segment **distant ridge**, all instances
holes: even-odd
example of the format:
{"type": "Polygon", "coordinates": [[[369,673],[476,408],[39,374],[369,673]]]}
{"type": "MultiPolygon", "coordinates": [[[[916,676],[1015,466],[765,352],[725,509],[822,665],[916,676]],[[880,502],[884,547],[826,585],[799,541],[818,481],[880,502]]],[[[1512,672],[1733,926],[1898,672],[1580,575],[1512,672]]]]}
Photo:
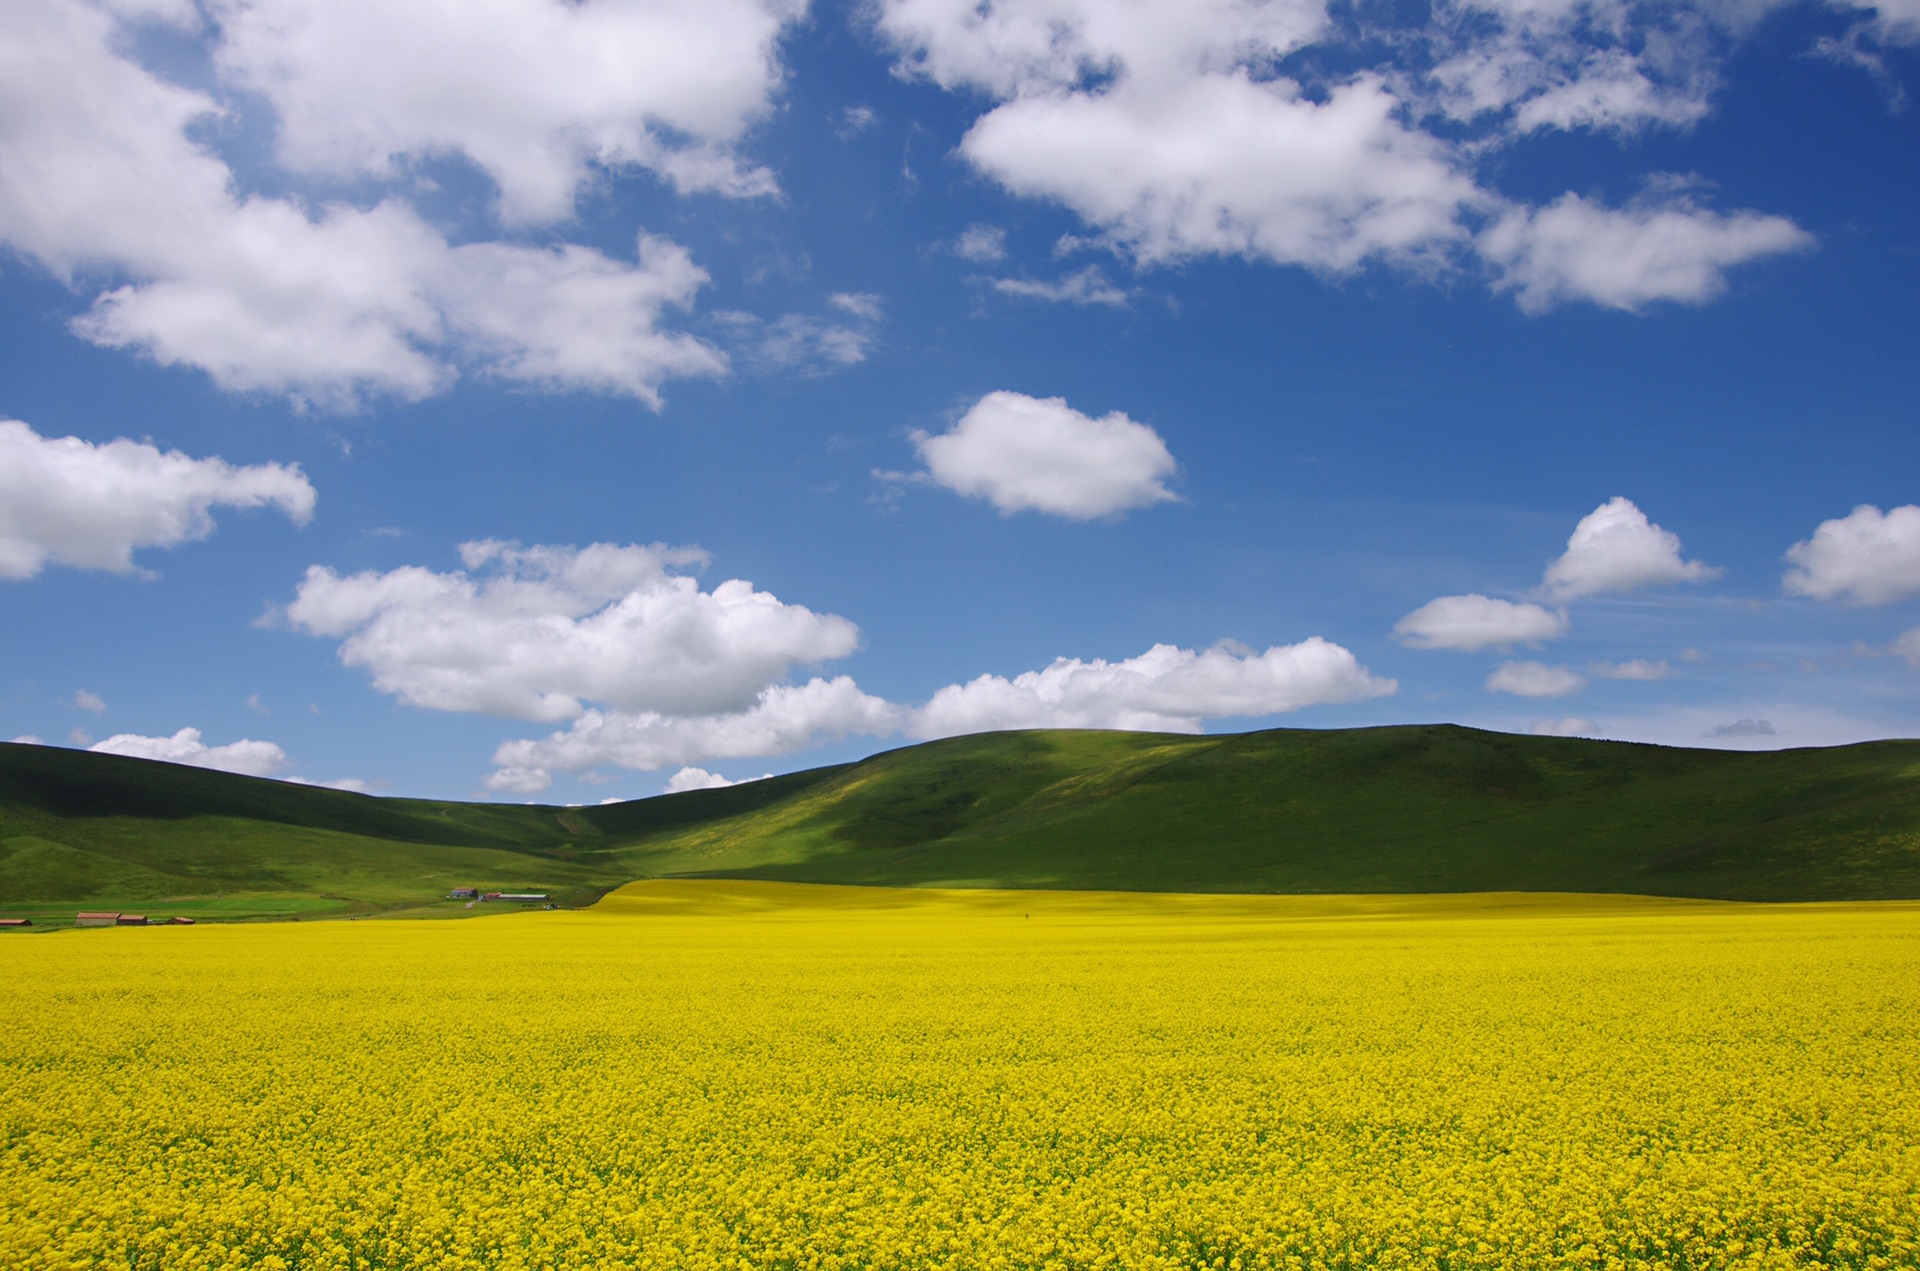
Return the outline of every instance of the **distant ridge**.
{"type": "Polygon", "coordinates": [[[439,899],[452,886],[547,893],[575,905],[640,876],[717,876],[865,884],[1252,892],[1591,891],[1773,901],[1920,898],[1920,741],[1889,741],[1822,749],[1734,752],[1513,735],[1436,725],[1193,736],[1085,731],[998,732],[923,744],[843,765],[723,788],[582,809],[388,799],[59,748],[0,743],[0,912],[54,915],[75,905],[139,904],[216,917],[463,910],[439,899]]]}

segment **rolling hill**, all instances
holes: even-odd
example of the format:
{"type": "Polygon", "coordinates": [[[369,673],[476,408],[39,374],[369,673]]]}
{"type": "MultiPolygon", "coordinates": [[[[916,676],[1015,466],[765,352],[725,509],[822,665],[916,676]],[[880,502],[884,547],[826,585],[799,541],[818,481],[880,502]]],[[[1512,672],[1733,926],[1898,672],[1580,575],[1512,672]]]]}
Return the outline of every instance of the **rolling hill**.
{"type": "Polygon", "coordinates": [[[1054,731],[985,734],[917,745],[848,764],[738,786],[596,807],[570,808],[386,799],[57,748],[0,744],[0,908],[9,914],[70,915],[75,907],[141,907],[208,916],[294,916],[304,913],[465,912],[437,899],[452,885],[545,892],[574,905],[638,877],[709,876],[879,885],[1040,887],[1243,892],[1431,892],[1497,890],[1618,892],[1756,900],[1920,898],[1920,742],[1894,741],[1824,749],[1745,753],[1510,735],[1439,725],[1200,736],[1054,731]]]}

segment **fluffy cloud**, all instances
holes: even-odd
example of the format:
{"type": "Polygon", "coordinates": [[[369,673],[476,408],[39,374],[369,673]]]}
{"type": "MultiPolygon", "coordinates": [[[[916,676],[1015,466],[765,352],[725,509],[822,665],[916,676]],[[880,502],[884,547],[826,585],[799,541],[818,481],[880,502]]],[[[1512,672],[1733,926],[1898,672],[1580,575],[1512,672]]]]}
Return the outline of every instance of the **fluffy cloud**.
{"type": "Polygon", "coordinates": [[[848,676],[831,679],[815,678],[802,685],[774,685],[763,690],[748,709],[731,713],[687,716],[657,712],[587,711],[566,730],[538,740],[513,740],[499,746],[493,760],[499,769],[487,779],[492,790],[531,794],[549,786],[553,770],[579,772],[604,765],[649,770],[710,760],[759,757],[792,753],[827,739],[856,735],[887,735],[899,729],[900,708],[860,690],[848,676]]]}
{"type": "MultiPolygon", "coordinates": [[[[74,325],[77,333],[100,344],[140,350],[163,364],[199,367],[223,387],[344,405],[368,391],[415,398],[440,390],[464,368],[540,386],[626,393],[658,406],[660,384],[670,377],[721,373],[725,360],[707,345],[657,327],[663,308],[686,305],[706,278],[679,247],[642,234],[633,263],[570,244],[552,249],[484,242],[455,247],[399,197],[362,206],[247,194],[232,169],[193,135],[192,129],[235,108],[216,96],[167,82],[129,58],[129,35],[103,10],[69,0],[27,0],[0,8],[0,45],[14,53],[0,82],[0,239],[77,288],[98,274],[117,280],[74,325]]],[[[264,88],[312,69],[316,49],[363,62],[368,48],[340,49],[324,42],[281,59],[231,61],[264,88]]],[[[305,20],[289,8],[216,5],[216,17],[244,26],[305,20]]],[[[511,62],[460,69],[525,89],[511,62]]],[[[414,86],[421,70],[456,66],[443,52],[414,63],[394,88],[414,86]]],[[[346,128],[357,113],[351,101],[333,101],[346,128]]],[[[326,93],[310,84],[301,90],[322,111],[326,93]]],[[[468,25],[483,29],[494,15],[474,12],[468,25]]],[[[618,62],[627,50],[610,46],[601,60],[618,62]]]]}
{"type": "Polygon", "coordinates": [[[1679,537],[1654,524],[1629,499],[1616,496],[1582,519],[1574,529],[1565,552],[1547,567],[1541,590],[1554,599],[1565,600],[1606,592],[1627,592],[1641,587],[1703,581],[1717,576],[1720,571],[1697,561],[1682,561],[1679,537]]]}
{"type": "Polygon", "coordinates": [[[1162,644],[1137,657],[1118,662],[1060,658],[1042,670],[1023,673],[1011,679],[989,675],[941,689],[913,717],[908,727],[915,737],[929,738],[1013,728],[1111,728],[1198,733],[1205,718],[1278,714],[1314,705],[1357,701],[1393,693],[1397,682],[1371,675],[1347,649],[1316,637],[1294,645],[1273,647],[1260,654],[1219,646],[1200,653],[1162,644]]]}
{"type": "Polygon", "coordinates": [[[1504,661],[1485,679],[1484,686],[1487,691],[1507,693],[1529,698],[1547,698],[1563,696],[1582,689],[1588,681],[1565,666],[1550,666],[1540,661],[1504,661]]]}
{"type": "Polygon", "coordinates": [[[1904,631],[1893,643],[1892,652],[1901,657],[1912,667],[1920,670],[1920,626],[1904,631]]]}
{"type": "Polygon", "coordinates": [[[124,439],[96,445],[74,437],[45,439],[19,420],[0,420],[0,578],[23,579],[37,575],[48,562],[123,573],[134,571],[133,551],[145,547],[168,547],[208,537],[215,527],[209,511],[216,506],[247,508],[275,505],[297,524],[306,524],[314,513],[315,491],[297,466],[273,464],[236,467],[216,458],[199,459],[124,439]]]}
{"type": "Polygon", "coordinates": [[[1514,290],[1521,308],[1535,314],[1574,298],[1632,312],[1658,301],[1703,303],[1724,291],[1726,270],[1735,264],[1811,246],[1812,238],[1785,218],[1748,212],[1722,215],[1681,200],[1612,209],[1595,205],[1570,192],[1544,209],[1513,208],[1478,237],[1477,249],[1499,272],[1498,287],[1514,290]]]}
{"type": "Polygon", "coordinates": [[[961,142],[961,155],[1016,194],[1063,203],[1142,263],[1170,262],[1198,255],[1238,255],[1333,272],[1351,271],[1370,259],[1417,261],[1465,239],[1458,214],[1481,197],[1440,143],[1398,122],[1398,102],[1382,82],[1367,77],[1339,86],[1323,101],[1312,100],[1291,80],[1256,81],[1242,71],[1225,71],[1169,83],[1020,98],[999,107],[977,122],[961,142]]]}
{"type": "Polygon", "coordinates": [[[1156,431],[1116,411],[1096,419],[1074,410],[1061,398],[1038,399],[1007,391],[995,391],[981,398],[947,434],[913,434],[932,481],[963,495],[986,498],[1005,514],[1029,509],[1082,520],[1107,516],[1177,498],[1162,482],[1176,470],[1176,463],[1156,431]]]}
{"type": "Polygon", "coordinates": [[[1534,603],[1514,603],[1476,594],[1439,597],[1402,618],[1393,629],[1395,637],[1412,648],[1469,650],[1535,643],[1565,635],[1569,625],[1565,612],[1550,611],[1534,603]]]}
{"type": "Polygon", "coordinates": [[[588,711],[566,729],[541,739],[508,741],[498,748],[488,786],[496,791],[531,794],[548,788],[556,771],[583,772],[603,765],[645,770],[731,758],[754,758],[795,752],[828,739],[899,734],[928,738],[1015,728],[1098,728],[1198,732],[1206,718],[1274,714],[1319,704],[1357,701],[1396,692],[1395,681],[1373,676],[1343,647],[1316,638],[1256,654],[1223,645],[1200,653],[1163,644],[1127,661],[1059,659],[1046,668],[1010,678],[989,675],[943,688],[920,708],[902,706],[865,693],[848,676],[768,687],[745,711],[677,716],[661,712],[588,711]]]}
{"type": "Polygon", "coordinates": [[[1823,521],[1810,539],[1793,545],[1785,554],[1793,567],[1783,576],[1786,592],[1824,600],[1844,598],[1856,604],[1877,605],[1920,593],[1920,506],[1904,505],[1883,513],[1877,506],[1862,504],[1845,517],[1823,521]]]}
{"type": "Polygon", "coordinates": [[[804,0],[655,0],[651,3],[570,4],[560,0],[491,0],[483,6],[393,4],[381,0],[220,0],[212,6],[220,24],[219,65],[233,82],[265,97],[276,108],[278,156],[289,169],[338,177],[390,177],[407,161],[450,152],[461,153],[494,179],[508,221],[550,221],[571,215],[575,196],[594,168],[649,168],[683,192],[708,189],[731,195],[768,194],[776,188],[770,172],[743,166],[729,148],[767,107],[782,78],[775,45],[785,25],[802,14],[804,0]]]}
{"type": "MultiPolygon", "coordinates": [[[[960,154],[1011,192],[1064,205],[1102,233],[1105,244],[1145,265],[1204,255],[1243,256],[1340,275],[1379,261],[1434,275],[1478,256],[1530,312],[1575,299],[1633,311],[1657,300],[1703,301],[1721,291],[1728,267],[1810,242],[1790,221],[1749,212],[1720,215],[1679,198],[1617,210],[1591,205],[1572,193],[1544,208],[1517,205],[1480,185],[1471,172],[1480,156],[1540,128],[1594,128],[1630,133],[1648,124],[1687,125],[1705,114],[1718,41],[1709,18],[1603,0],[1463,0],[1435,5],[1426,28],[1374,28],[1354,14],[1382,61],[1329,75],[1298,59],[1297,80],[1273,68],[1334,30],[1323,1],[1037,0],[877,0],[872,19],[905,73],[996,102],[962,138],[960,154]],[[1450,118],[1446,137],[1417,125],[1436,115],[1450,118]]],[[[1345,40],[1330,63],[1348,67],[1362,41],[1345,40]]]]}
{"type": "Polygon", "coordinates": [[[342,662],[370,670],[376,687],[412,705],[551,722],[582,716],[588,702],[677,716],[744,710],[794,665],[844,657],[856,648],[859,632],[851,621],[782,602],[742,580],[727,580],[709,591],[670,569],[705,562],[704,553],[658,546],[519,547],[489,540],[461,546],[465,570],[444,574],[417,567],[342,576],[320,565],[310,568],[283,617],[301,631],[339,639],[342,662]]]}
{"type": "Polygon", "coordinates": [[[182,728],[170,737],[152,737],[133,734],[118,734],[90,746],[91,751],[167,762],[252,776],[269,777],[283,772],[290,762],[280,746],[270,742],[245,739],[219,746],[207,746],[199,729],[182,728]]]}
{"type": "Polygon", "coordinates": [[[695,790],[718,789],[748,782],[769,779],[773,774],[768,772],[757,778],[747,778],[736,781],[698,767],[683,766],[670,777],[662,793],[671,794],[695,790]]]}
{"type": "Polygon", "coordinates": [[[83,710],[99,715],[106,712],[107,706],[103,698],[92,692],[83,689],[76,691],[73,704],[76,709],[83,710]]]}

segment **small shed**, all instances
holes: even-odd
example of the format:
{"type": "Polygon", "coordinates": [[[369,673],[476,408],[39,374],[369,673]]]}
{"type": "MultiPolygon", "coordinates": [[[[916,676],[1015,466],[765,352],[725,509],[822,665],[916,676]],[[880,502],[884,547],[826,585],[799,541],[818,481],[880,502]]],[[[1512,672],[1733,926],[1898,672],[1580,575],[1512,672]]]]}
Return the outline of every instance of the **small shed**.
{"type": "Polygon", "coordinates": [[[139,914],[120,913],[114,925],[121,926],[145,926],[150,924],[146,915],[139,914]]]}
{"type": "Polygon", "coordinates": [[[33,925],[31,918],[0,918],[0,929],[23,928],[33,925]]]}
{"type": "Polygon", "coordinates": [[[117,925],[122,916],[118,911],[81,911],[76,918],[76,927],[105,927],[117,925]]]}
{"type": "Polygon", "coordinates": [[[195,918],[184,916],[174,916],[166,920],[166,925],[193,925],[197,922],[195,918]]]}
{"type": "Polygon", "coordinates": [[[480,894],[478,889],[474,887],[457,887],[450,890],[447,894],[449,899],[477,899],[480,894]]]}

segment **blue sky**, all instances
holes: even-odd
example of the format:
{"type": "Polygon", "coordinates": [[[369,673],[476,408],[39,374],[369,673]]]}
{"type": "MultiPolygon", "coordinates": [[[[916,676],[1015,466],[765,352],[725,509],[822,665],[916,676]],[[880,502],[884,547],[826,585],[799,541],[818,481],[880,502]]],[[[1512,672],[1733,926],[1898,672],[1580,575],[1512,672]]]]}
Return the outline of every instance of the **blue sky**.
{"type": "Polygon", "coordinates": [[[1053,725],[1219,731],[1437,721],[1688,745],[1776,747],[1914,735],[1920,689],[1920,113],[1920,13],[1911,2],[1640,4],[1603,0],[1455,0],[1433,6],[1101,0],[399,4],[357,0],[25,0],[0,19],[0,734],[409,795],[591,802],[811,766],[960,731],[1053,725]]]}

